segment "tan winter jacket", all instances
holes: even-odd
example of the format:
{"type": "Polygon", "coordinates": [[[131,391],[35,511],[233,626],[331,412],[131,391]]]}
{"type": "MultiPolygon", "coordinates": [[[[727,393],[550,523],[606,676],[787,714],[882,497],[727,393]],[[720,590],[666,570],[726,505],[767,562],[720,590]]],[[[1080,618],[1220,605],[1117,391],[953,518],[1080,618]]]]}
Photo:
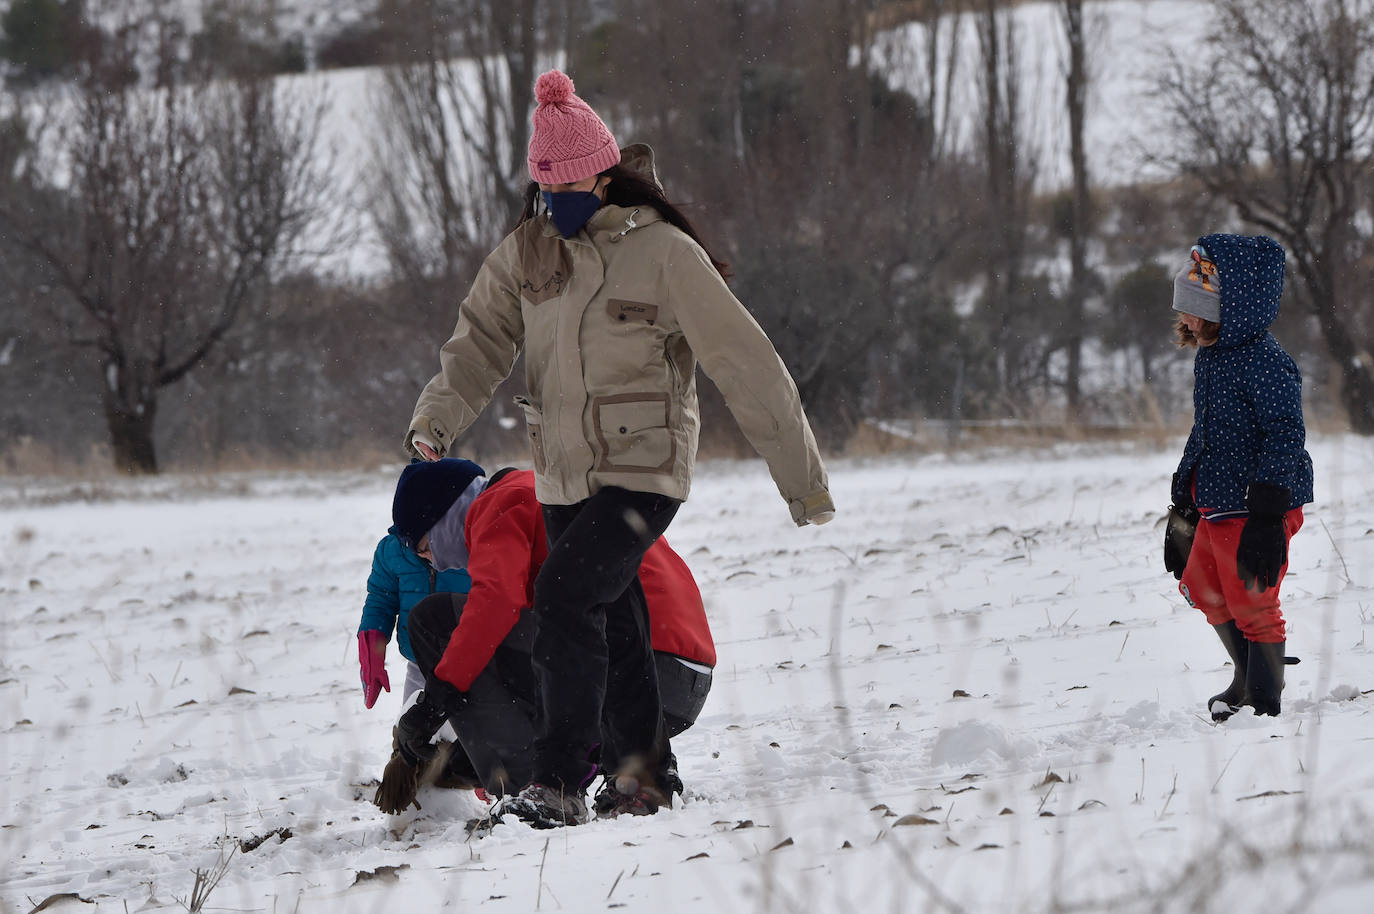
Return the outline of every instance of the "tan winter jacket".
{"type": "Polygon", "coordinates": [[[571,239],[562,239],[546,214],[523,223],[488,256],[463,304],[451,339],[440,350],[441,369],[421,393],[404,445],[412,454],[414,433],[438,445],[441,457],[474,421],[525,347],[528,397],[516,397],[526,416],[540,503],[575,504],[607,485],[687,499],[698,440],[699,418],[695,373],[697,360],[720,389],[740,427],[766,463],[798,526],[833,509],[825,470],[793,380],[762,329],[729,290],[701,247],[648,206],[633,208],[606,205],[571,239]]]}

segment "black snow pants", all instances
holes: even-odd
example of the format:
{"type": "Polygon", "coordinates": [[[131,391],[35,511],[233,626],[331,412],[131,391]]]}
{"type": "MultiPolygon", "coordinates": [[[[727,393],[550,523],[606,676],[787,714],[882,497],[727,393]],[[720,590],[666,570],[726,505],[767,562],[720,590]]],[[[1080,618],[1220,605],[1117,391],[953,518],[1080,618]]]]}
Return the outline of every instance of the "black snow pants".
{"type": "Polygon", "coordinates": [[[606,486],[578,505],[543,505],[550,552],[535,581],[533,662],[539,705],[532,780],[569,791],[583,792],[596,773],[595,751],[599,744],[601,767],[610,772],[658,778],[669,763],[670,749],[660,698],[646,603],[637,572],[644,554],[670,524],[682,502],[662,495],[606,486]]]}
{"type": "Polygon", "coordinates": [[[492,659],[464,693],[436,676],[434,672],[459,621],[467,594],[438,593],[425,598],[413,607],[408,618],[409,636],[416,663],[424,677],[427,699],[437,699],[447,716],[483,787],[497,794],[516,792],[531,780],[537,708],[536,690],[530,655],[534,620],[526,612],[496,651],[492,659]]]}

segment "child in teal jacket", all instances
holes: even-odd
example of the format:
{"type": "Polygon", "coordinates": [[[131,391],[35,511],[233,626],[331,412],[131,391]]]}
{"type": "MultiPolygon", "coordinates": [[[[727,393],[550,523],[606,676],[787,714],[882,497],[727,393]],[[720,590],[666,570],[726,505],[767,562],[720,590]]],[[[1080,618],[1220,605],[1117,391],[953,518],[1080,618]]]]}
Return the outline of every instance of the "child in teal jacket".
{"type": "Polygon", "coordinates": [[[466,569],[437,571],[402,542],[394,525],[376,546],[367,585],[367,594],[358,631],[359,655],[365,705],[370,710],[382,689],[390,692],[389,679],[385,669],[386,646],[395,630],[399,652],[407,661],[403,700],[423,685],[423,678],[415,664],[410,642],[407,623],[410,610],[423,599],[435,593],[467,593],[472,585],[466,569]]]}

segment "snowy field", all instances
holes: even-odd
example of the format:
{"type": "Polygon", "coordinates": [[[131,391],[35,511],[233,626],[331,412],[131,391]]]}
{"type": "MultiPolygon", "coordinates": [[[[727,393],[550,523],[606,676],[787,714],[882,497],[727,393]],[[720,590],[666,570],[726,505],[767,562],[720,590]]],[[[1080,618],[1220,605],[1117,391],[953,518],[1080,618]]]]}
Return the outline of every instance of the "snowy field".
{"type": "Polygon", "coordinates": [[[1285,593],[1293,666],[1281,718],[1210,723],[1202,702],[1230,680],[1220,643],[1160,568],[1161,519],[1177,449],[1102,448],[833,462],[838,519],[826,528],[795,530],[759,463],[707,463],[669,536],[701,581],[721,655],[716,684],[699,724],[675,742],[688,792],[685,804],[656,816],[540,833],[517,823],[470,841],[463,822],[481,811],[472,794],[424,790],[422,812],[389,818],[368,802],[388,753],[397,692],[363,710],[353,639],[372,547],[387,525],[393,468],[364,475],[195,477],[69,487],[0,481],[0,911],[169,912],[190,908],[194,870],[226,867],[203,910],[276,912],[527,911],[1197,911],[1368,912],[1374,886],[1374,667],[1366,637],[1374,602],[1374,441],[1342,437],[1313,442],[1319,497],[1296,541],[1285,593]]]}

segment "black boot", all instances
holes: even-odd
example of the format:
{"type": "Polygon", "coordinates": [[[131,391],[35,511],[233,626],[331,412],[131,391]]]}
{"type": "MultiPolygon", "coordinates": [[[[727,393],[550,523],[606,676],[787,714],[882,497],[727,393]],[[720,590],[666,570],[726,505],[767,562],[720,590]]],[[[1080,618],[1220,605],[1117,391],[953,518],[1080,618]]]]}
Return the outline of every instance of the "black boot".
{"type": "Polygon", "coordinates": [[[1233,679],[1230,685],[1222,692],[1211,697],[1208,702],[1208,708],[1214,721],[1224,721],[1234,714],[1245,702],[1250,642],[1246,639],[1233,619],[1223,624],[1213,626],[1232,661],[1233,667],[1233,679]]]}
{"type": "Polygon", "coordinates": [[[1246,704],[1252,706],[1256,715],[1278,716],[1280,712],[1281,694],[1284,684],[1284,674],[1286,642],[1268,643],[1250,642],[1246,682],[1246,704]]]}

